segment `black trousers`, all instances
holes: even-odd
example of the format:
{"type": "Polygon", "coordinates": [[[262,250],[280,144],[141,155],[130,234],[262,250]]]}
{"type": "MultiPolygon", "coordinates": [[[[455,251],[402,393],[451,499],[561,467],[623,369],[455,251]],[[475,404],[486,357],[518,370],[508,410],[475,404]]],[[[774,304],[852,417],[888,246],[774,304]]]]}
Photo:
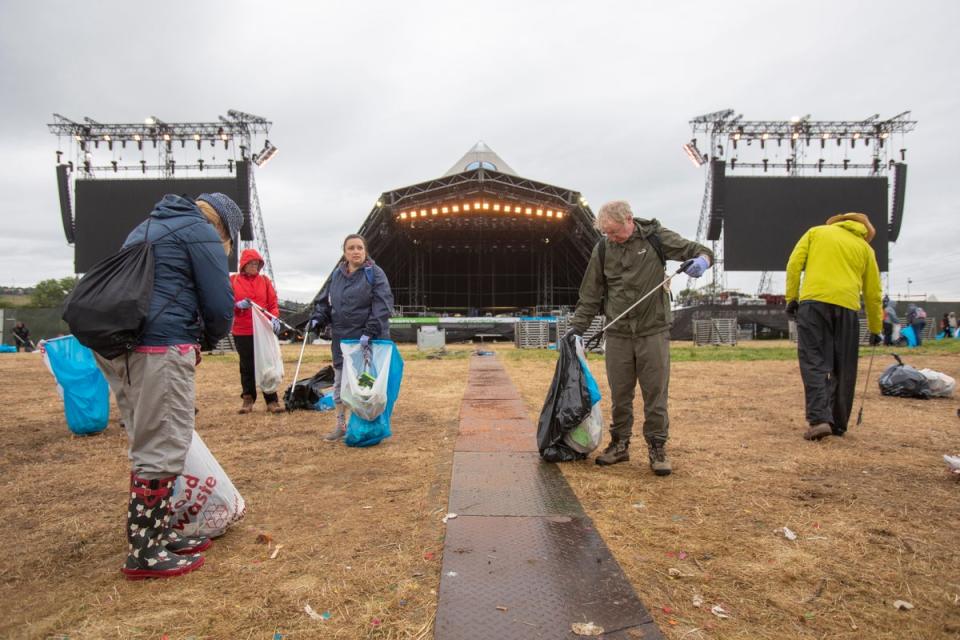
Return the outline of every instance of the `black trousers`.
{"type": "Polygon", "coordinates": [[[835,435],[845,434],[854,402],[859,354],[859,323],[856,311],[823,302],[805,301],[800,304],[797,315],[798,355],[806,402],[806,419],[809,424],[829,423],[835,435]]]}
{"type": "MultiPolygon", "coordinates": [[[[242,391],[242,396],[249,396],[255,401],[257,397],[257,393],[255,373],[254,347],[253,336],[233,335],[239,357],[239,363],[242,391]]],[[[264,399],[267,403],[278,402],[278,396],[276,393],[264,394],[264,399]]]]}

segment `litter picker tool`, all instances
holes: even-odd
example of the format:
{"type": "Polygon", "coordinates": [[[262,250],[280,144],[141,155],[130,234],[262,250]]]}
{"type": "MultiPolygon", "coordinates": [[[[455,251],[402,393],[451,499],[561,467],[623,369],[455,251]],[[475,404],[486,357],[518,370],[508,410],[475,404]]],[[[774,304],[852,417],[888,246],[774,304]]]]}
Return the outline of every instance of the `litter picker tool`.
{"type": "Polygon", "coordinates": [[[256,303],[251,300],[251,305],[255,307],[261,311],[265,315],[269,318],[278,320],[281,324],[291,330],[296,334],[296,329],[292,326],[285,322],[277,316],[275,316],[265,309],[256,303]]]}
{"type": "MultiPolygon", "coordinates": [[[[302,359],[304,354],[305,346],[309,337],[310,331],[306,330],[304,333],[304,337],[296,368],[295,373],[293,380],[293,385],[290,389],[295,389],[299,376],[299,372],[301,368],[302,359]]],[[[293,398],[293,391],[290,392],[290,397],[293,398]]]]}
{"type": "Polygon", "coordinates": [[[863,391],[861,397],[861,405],[856,422],[857,426],[861,425],[862,421],[866,392],[870,381],[870,376],[874,359],[876,353],[877,345],[873,345],[871,354],[868,366],[868,370],[864,385],[863,391]]]}
{"type": "Polygon", "coordinates": [[[682,273],[688,262],[684,262],[675,272],[668,276],[660,283],[640,298],[618,316],[607,324],[599,331],[590,338],[584,345],[587,350],[591,350],[599,347],[603,335],[606,330],[624,317],[642,302],[666,285],[676,276],[682,273]]]}

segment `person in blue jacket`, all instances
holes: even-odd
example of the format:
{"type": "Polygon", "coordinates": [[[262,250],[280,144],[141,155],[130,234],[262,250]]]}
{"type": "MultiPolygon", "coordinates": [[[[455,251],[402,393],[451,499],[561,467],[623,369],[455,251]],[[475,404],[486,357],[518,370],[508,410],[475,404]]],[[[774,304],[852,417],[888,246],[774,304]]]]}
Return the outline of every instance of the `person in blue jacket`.
{"type": "Polygon", "coordinates": [[[222,193],[200,195],[196,201],[176,195],[165,195],[148,217],[127,236],[124,247],[150,240],[154,256],[154,285],[147,320],[137,348],[126,356],[110,360],[96,354],[97,361],[115,395],[128,436],[131,465],[129,503],[127,522],[128,556],[121,570],[129,579],[168,577],[184,574],[202,566],[204,559],[198,552],[211,545],[205,536],[181,537],[171,527],[173,484],[181,473],[193,437],[195,408],[195,368],[199,361],[199,341],[215,342],[228,334],[233,320],[234,296],[228,273],[227,254],[243,220],[239,206],[222,193]]]}
{"type": "Polygon", "coordinates": [[[332,330],[332,342],[331,346],[335,373],[334,398],[336,409],[336,423],[334,429],[323,438],[333,443],[343,437],[346,429],[346,414],[340,395],[343,361],[340,341],[344,339],[358,339],[363,347],[367,349],[370,339],[389,339],[389,318],[395,301],[385,272],[369,257],[365,240],[360,234],[350,234],[343,243],[343,254],[333,272],[313,302],[313,311],[308,328],[322,330],[329,325],[332,330]]]}

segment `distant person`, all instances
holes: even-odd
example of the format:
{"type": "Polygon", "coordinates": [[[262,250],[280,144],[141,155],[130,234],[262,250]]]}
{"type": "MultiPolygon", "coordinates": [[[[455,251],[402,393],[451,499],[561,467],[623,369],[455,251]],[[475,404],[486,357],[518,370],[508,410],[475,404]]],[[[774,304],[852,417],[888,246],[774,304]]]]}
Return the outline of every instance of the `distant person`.
{"type": "Polygon", "coordinates": [[[861,295],[865,303],[871,346],[881,343],[882,319],[881,284],[875,253],[869,242],[875,237],[875,230],[865,213],[845,213],[828,218],[826,224],[810,228],[798,241],[789,258],[786,269],[787,314],[796,319],[798,339],[798,355],[806,402],[806,418],[809,427],[803,438],[816,441],[831,435],[844,436],[854,401],[859,353],[859,312],[861,295]]]}
{"type": "Polygon", "coordinates": [[[953,331],[950,324],[949,313],[945,312],[942,317],[940,323],[940,334],[942,334],[942,337],[949,338],[953,337],[953,331]]]}
{"type": "Polygon", "coordinates": [[[195,201],[176,195],[165,195],[146,219],[127,236],[124,247],[151,240],[154,257],[154,281],[149,313],[137,347],[127,355],[110,360],[94,354],[116,398],[129,440],[129,456],[132,465],[126,528],[129,554],[121,570],[129,579],[164,578],[180,575],[201,567],[205,559],[198,553],[211,544],[204,536],[181,537],[171,526],[174,481],[182,472],[193,435],[195,412],[195,369],[200,360],[199,341],[215,342],[228,334],[233,318],[234,299],[227,266],[232,237],[236,237],[243,217],[238,206],[226,194],[202,194],[195,201]]]}
{"type": "Polygon", "coordinates": [[[32,352],[34,349],[34,345],[30,338],[30,332],[26,325],[21,321],[17,321],[12,331],[14,338],[17,353],[23,348],[26,352],[32,352]]]}
{"type": "Polygon", "coordinates": [[[892,346],[898,341],[894,336],[895,332],[895,327],[899,330],[899,319],[895,309],[895,305],[888,296],[884,296],[882,301],[883,307],[883,344],[887,346],[892,346]]]}
{"type": "MultiPolygon", "coordinates": [[[[669,437],[668,390],[670,371],[669,335],[671,321],[668,290],[665,288],[647,299],[606,331],[606,370],[613,404],[610,430],[611,440],[604,452],[595,459],[595,464],[608,465],[629,461],[629,444],[633,434],[634,416],[633,408],[636,388],[639,383],[644,405],[643,434],[647,444],[649,464],[655,475],[669,475],[673,469],[666,452],[666,444],[669,437]]],[[[700,276],[712,265],[713,255],[709,249],[661,226],[658,221],[635,218],[627,201],[612,201],[603,205],[597,215],[595,226],[604,236],[594,248],[580,286],[577,307],[571,322],[571,333],[583,335],[595,316],[602,313],[609,320],[618,317],[644,294],[656,288],[665,278],[665,259],[684,261],[684,273],[695,278],[700,276]]]]}
{"type": "Polygon", "coordinates": [[[908,325],[912,328],[915,335],[916,343],[918,347],[922,345],[922,333],[926,325],[926,313],[923,308],[915,304],[909,304],[906,319],[908,325]]]}
{"type": "MultiPolygon", "coordinates": [[[[272,323],[273,332],[279,334],[281,329],[276,291],[270,279],[265,275],[260,273],[264,263],[263,258],[255,249],[249,248],[243,251],[240,258],[240,268],[238,273],[231,277],[235,299],[235,313],[232,331],[238,354],[242,392],[242,405],[238,413],[247,414],[252,412],[257,397],[252,314],[251,308],[254,303],[264,309],[273,316],[272,323]]],[[[284,413],[284,409],[279,405],[277,392],[263,394],[267,411],[271,413],[284,413]]]]}
{"type": "Polygon", "coordinates": [[[950,327],[952,336],[955,337],[960,337],[960,334],[958,334],[958,321],[957,316],[955,312],[952,311],[947,314],[949,327],[950,327]]]}
{"type": "Polygon", "coordinates": [[[346,435],[346,416],[341,396],[343,357],[340,341],[346,339],[359,339],[361,346],[367,350],[371,339],[389,339],[389,318],[395,301],[386,274],[368,255],[366,241],[360,234],[350,234],[344,241],[342,246],[343,254],[333,272],[313,302],[313,310],[307,329],[321,331],[328,326],[332,331],[331,347],[335,374],[334,397],[336,412],[336,422],[334,428],[323,438],[327,441],[334,442],[346,435]]]}

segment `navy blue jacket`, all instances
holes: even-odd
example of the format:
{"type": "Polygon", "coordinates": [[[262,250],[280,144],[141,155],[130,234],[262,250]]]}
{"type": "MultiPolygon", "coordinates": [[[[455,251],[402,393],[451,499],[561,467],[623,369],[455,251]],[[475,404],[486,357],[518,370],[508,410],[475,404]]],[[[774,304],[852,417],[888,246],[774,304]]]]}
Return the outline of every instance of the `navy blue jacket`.
{"type": "Polygon", "coordinates": [[[394,301],[388,280],[382,269],[369,258],[363,267],[349,275],[346,263],[340,263],[315,299],[312,318],[317,319],[322,326],[331,325],[333,339],[356,339],[366,335],[374,339],[389,339],[389,320],[394,301]]]}
{"type": "Polygon", "coordinates": [[[128,235],[123,247],[142,242],[149,222],[149,240],[153,242],[155,280],[150,312],[140,344],[154,346],[196,343],[204,332],[208,340],[217,341],[229,332],[233,319],[234,297],[229,277],[227,261],[219,235],[192,201],[184,197],[168,194],[156,205],[148,220],[143,222],[128,235]]]}

